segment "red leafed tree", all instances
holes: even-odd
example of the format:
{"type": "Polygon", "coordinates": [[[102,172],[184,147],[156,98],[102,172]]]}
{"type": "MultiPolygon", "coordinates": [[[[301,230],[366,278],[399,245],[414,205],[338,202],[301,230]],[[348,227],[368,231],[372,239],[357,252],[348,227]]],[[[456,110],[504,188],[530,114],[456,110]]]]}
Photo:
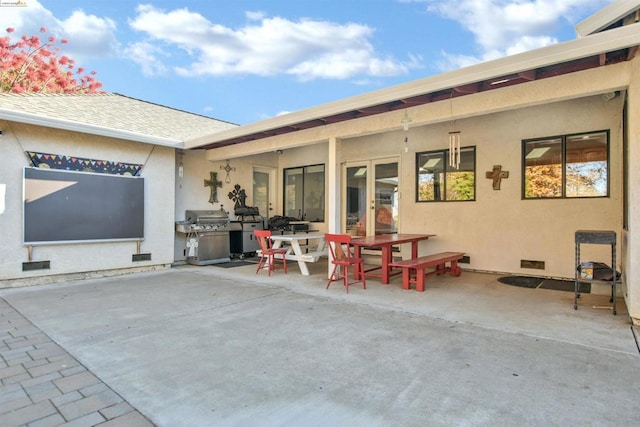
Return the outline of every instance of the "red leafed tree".
{"type": "MultiPolygon", "coordinates": [[[[87,74],[83,68],[76,66],[74,60],[64,55],[59,56],[61,48],[57,47],[55,37],[51,36],[44,43],[39,36],[28,36],[24,35],[16,42],[12,43],[9,36],[0,37],[0,92],[25,93],[100,93],[102,84],[96,80],[94,71],[87,74]]],[[[13,28],[7,28],[7,33],[15,32],[13,28]]],[[[61,39],[60,44],[66,44],[67,40],[61,39]]],[[[42,27],[41,32],[46,33],[47,29],[42,27]]]]}

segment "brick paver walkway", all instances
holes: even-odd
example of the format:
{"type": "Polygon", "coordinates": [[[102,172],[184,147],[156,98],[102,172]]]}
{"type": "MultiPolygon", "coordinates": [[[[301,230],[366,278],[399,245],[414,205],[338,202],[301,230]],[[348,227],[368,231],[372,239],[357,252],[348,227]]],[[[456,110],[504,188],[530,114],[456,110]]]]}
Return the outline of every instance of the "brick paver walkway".
{"type": "Polygon", "coordinates": [[[42,427],[47,426],[97,426],[148,427],[154,425],[125,401],[115,392],[25,318],[4,300],[0,297],[0,423],[3,427],[16,426],[42,427]]]}

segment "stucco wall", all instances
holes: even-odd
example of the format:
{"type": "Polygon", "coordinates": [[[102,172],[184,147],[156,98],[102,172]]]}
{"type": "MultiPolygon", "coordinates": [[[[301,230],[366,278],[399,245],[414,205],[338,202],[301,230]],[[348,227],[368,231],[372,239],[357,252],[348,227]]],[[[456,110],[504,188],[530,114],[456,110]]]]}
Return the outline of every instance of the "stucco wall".
{"type": "MultiPolygon", "coordinates": [[[[622,97],[606,102],[600,95],[580,99],[498,113],[456,121],[456,130],[462,131],[462,146],[476,145],[476,201],[417,203],[415,199],[415,152],[448,148],[448,134],[452,125],[448,123],[412,128],[408,131],[408,152],[404,151],[404,132],[393,132],[345,140],[341,144],[341,160],[352,160],[397,155],[401,162],[400,191],[400,231],[406,233],[434,233],[438,237],[422,243],[421,252],[427,253],[445,250],[464,251],[471,259],[470,268],[479,270],[558,277],[574,277],[574,231],[580,229],[601,229],[614,230],[620,235],[622,224],[622,164],[621,141],[622,97]],[[522,172],[521,143],[523,139],[601,130],[610,129],[610,197],[594,199],[521,200],[522,172]],[[491,171],[493,165],[499,165],[510,173],[509,178],[502,181],[501,190],[493,190],[491,180],[485,178],[485,171],[491,171]],[[520,260],[545,261],[545,270],[520,268],[520,260]]],[[[582,246],[583,260],[610,262],[610,252],[606,246],[582,246]]]]}
{"type": "MultiPolygon", "coordinates": [[[[277,168],[279,156],[275,153],[267,153],[239,158],[230,159],[229,167],[236,169],[229,172],[229,183],[225,182],[227,173],[223,168],[227,167],[225,161],[207,161],[206,150],[187,150],[178,153],[176,157],[175,174],[176,178],[175,185],[175,221],[181,221],[185,219],[185,210],[217,210],[222,208],[229,213],[231,219],[235,221],[234,210],[234,202],[227,196],[233,191],[236,184],[245,190],[247,197],[246,204],[252,207],[253,199],[253,166],[260,166],[277,168]],[[218,202],[209,204],[210,187],[204,187],[204,181],[210,179],[210,172],[215,172],[222,186],[216,189],[218,202]],[[178,169],[181,162],[183,166],[183,177],[179,176],[178,169]]],[[[176,232],[174,246],[174,261],[181,262],[186,260],[186,234],[176,232]]],[[[272,190],[278,193],[279,187],[272,190]]]]}
{"type": "MultiPolygon", "coordinates": [[[[336,157],[335,163],[326,167],[339,175],[341,162],[395,156],[400,159],[401,173],[400,179],[401,205],[400,229],[404,232],[433,231],[439,236],[423,244],[423,252],[447,249],[466,251],[471,257],[471,269],[569,278],[574,276],[574,231],[583,228],[611,229],[618,233],[619,266],[626,277],[627,301],[632,317],[640,318],[640,294],[635,278],[639,257],[637,232],[639,200],[637,189],[640,178],[635,166],[639,162],[638,79],[640,57],[633,60],[454,98],[365,117],[268,137],[245,144],[222,147],[206,152],[209,160],[241,157],[281,149],[285,151],[306,145],[328,147],[327,141],[338,141],[336,152],[327,153],[327,159],[336,157]],[[521,139],[602,129],[611,129],[611,196],[605,199],[521,201],[521,139]],[[452,119],[463,133],[463,145],[477,145],[477,201],[468,203],[415,203],[415,152],[446,148],[452,119]],[[621,127],[622,96],[606,103],[600,95],[628,89],[629,97],[629,175],[629,231],[622,234],[622,175],[621,127]],[[502,190],[495,192],[483,174],[495,164],[501,164],[511,177],[502,181],[502,190]],[[408,152],[404,153],[401,119],[406,112],[411,118],[408,152]],[[545,261],[546,270],[520,269],[520,259],[545,261]]],[[[589,260],[609,262],[611,256],[605,246],[583,246],[583,256],[589,260]]],[[[335,228],[341,209],[336,197],[328,201],[328,224],[335,228]]],[[[309,160],[302,158],[298,161],[305,165],[309,160]]]]}
{"type": "MultiPolygon", "coordinates": [[[[476,202],[456,202],[416,203],[415,198],[415,152],[443,149],[448,147],[448,134],[454,124],[448,122],[422,126],[412,126],[406,134],[402,130],[341,139],[338,157],[339,162],[395,157],[400,163],[400,231],[407,233],[435,233],[438,237],[422,243],[421,252],[427,253],[445,250],[463,251],[472,258],[468,268],[484,271],[569,278],[574,275],[574,232],[579,229],[599,229],[614,230],[622,238],[622,118],[623,96],[607,101],[599,95],[456,120],[455,127],[462,132],[463,146],[476,145],[476,202]],[[593,131],[610,130],[610,197],[593,199],[521,200],[522,173],[521,140],[526,139],[593,131]],[[502,181],[501,190],[493,190],[491,180],[485,178],[485,171],[491,171],[493,165],[499,165],[511,175],[502,181]],[[520,268],[521,260],[544,261],[545,270],[520,268]],[[407,151],[404,142],[404,135],[408,136],[407,151]]],[[[325,142],[304,147],[286,149],[278,159],[278,195],[282,196],[282,172],[284,168],[327,162],[328,146],[325,142]]],[[[609,247],[582,245],[582,259],[610,263],[609,247]]],[[[231,162],[237,165],[251,157],[239,157],[231,162]]],[[[326,224],[318,224],[318,228],[324,230],[326,224]]],[[[278,208],[283,204],[280,198],[278,208]]]]}
{"type": "Polygon", "coordinates": [[[174,177],[174,150],[170,148],[107,138],[16,123],[0,122],[0,128],[4,132],[0,141],[0,186],[5,188],[3,201],[0,205],[0,226],[2,237],[0,241],[0,281],[0,286],[14,286],[6,279],[31,279],[25,284],[38,283],[37,278],[47,277],[51,281],[53,276],[78,273],[90,273],[98,271],[128,269],[141,269],[168,265],[173,261],[174,177]],[[140,253],[151,253],[151,261],[132,261],[132,255],[137,253],[136,241],[122,242],[82,243],[33,246],[32,261],[50,261],[50,269],[23,272],[22,263],[28,261],[28,249],[22,243],[23,168],[31,165],[23,151],[35,151],[129,163],[145,164],[141,175],[145,180],[145,218],[144,222],[145,238],[140,245],[140,253]]]}
{"type": "Polygon", "coordinates": [[[627,303],[630,313],[636,324],[640,324],[640,204],[640,172],[637,167],[640,162],[640,117],[640,56],[636,55],[632,62],[632,76],[629,87],[628,106],[628,133],[627,137],[628,141],[628,229],[625,235],[625,257],[626,261],[624,275],[627,285],[627,303]]]}

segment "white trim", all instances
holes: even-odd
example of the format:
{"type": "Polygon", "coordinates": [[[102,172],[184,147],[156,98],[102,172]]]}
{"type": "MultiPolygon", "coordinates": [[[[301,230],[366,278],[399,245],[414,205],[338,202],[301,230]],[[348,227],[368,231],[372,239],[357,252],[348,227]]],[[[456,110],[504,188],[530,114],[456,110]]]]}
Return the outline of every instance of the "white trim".
{"type": "Polygon", "coordinates": [[[600,31],[619,20],[622,19],[636,10],[640,8],[640,0],[617,0],[602,9],[593,15],[575,25],[575,30],[578,37],[583,37],[591,35],[600,31]]]}
{"type": "Polygon", "coordinates": [[[35,114],[0,108],[0,119],[16,122],[83,133],[103,136],[150,144],[166,146],[178,148],[184,141],[173,139],[154,136],[128,131],[115,129],[103,126],[81,123],[65,119],[45,117],[35,114]]]}
{"type": "Polygon", "coordinates": [[[640,45],[640,24],[634,24],[586,37],[482,63],[434,76],[329,103],[284,115],[226,130],[207,136],[185,141],[185,148],[196,148],[213,143],[263,132],[345,112],[382,104],[392,101],[437,91],[547,66],[570,61],[614,50],[640,45]]]}

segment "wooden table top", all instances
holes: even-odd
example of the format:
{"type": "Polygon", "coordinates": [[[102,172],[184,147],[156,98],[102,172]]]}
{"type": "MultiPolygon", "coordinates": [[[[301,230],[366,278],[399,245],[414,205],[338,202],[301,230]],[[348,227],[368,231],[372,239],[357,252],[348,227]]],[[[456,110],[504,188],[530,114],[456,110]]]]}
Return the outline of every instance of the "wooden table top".
{"type": "Polygon", "coordinates": [[[435,236],[435,234],[383,234],[379,235],[359,237],[355,237],[351,240],[353,245],[364,246],[371,246],[392,245],[413,242],[430,238],[435,236]]]}

